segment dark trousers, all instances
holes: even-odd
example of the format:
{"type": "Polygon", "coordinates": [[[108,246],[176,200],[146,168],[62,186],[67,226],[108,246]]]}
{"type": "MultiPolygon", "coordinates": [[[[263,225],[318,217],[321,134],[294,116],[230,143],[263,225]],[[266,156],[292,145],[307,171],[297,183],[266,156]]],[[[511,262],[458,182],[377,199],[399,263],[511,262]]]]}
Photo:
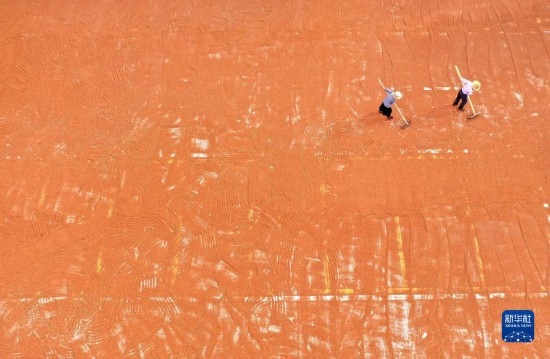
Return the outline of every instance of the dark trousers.
{"type": "Polygon", "coordinates": [[[460,106],[459,104],[459,109],[463,109],[468,100],[468,96],[462,92],[462,89],[460,89],[454,102],[453,101],[453,106],[455,106],[461,101],[460,106]]]}
{"type": "Polygon", "coordinates": [[[385,116],[389,117],[390,116],[392,112],[392,108],[391,107],[389,108],[385,107],[383,103],[382,103],[379,108],[379,112],[380,112],[385,116]]]}

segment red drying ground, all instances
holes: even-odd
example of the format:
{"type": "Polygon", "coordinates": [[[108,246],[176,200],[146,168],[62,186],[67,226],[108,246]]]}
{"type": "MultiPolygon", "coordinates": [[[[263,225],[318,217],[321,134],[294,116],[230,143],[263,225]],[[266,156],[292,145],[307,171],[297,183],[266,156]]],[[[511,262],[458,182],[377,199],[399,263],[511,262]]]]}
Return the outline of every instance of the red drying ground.
{"type": "Polygon", "coordinates": [[[549,145],[550,4],[546,1],[435,1],[141,1],[4,1],[0,8],[0,306],[0,358],[321,357],[550,357],[550,242],[549,145]],[[501,338],[501,313],[507,309],[532,309],[536,315],[534,343],[507,344],[501,338]],[[457,91],[456,63],[465,78],[481,80],[482,90],[471,97],[479,116],[472,120],[451,106],[457,91]],[[377,112],[384,94],[377,79],[405,93],[398,105],[413,125],[402,131],[399,113],[389,122],[377,112]]]}

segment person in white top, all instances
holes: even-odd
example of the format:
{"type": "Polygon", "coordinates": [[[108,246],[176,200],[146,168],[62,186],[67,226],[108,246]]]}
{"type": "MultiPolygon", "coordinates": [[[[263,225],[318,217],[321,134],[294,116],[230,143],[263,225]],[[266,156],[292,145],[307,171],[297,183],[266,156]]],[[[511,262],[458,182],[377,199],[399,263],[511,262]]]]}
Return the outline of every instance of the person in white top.
{"type": "Polygon", "coordinates": [[[468,96],[472,95],[475,91],[480,91],[480,82],[476,80],[470,81],[462,77],[461,79],[463,86],[459,91],[453,105],[454,106],[458,105],[460,101],[460,104],[457,110],[464,111],[464,107],[468,100],[468,96]]]}

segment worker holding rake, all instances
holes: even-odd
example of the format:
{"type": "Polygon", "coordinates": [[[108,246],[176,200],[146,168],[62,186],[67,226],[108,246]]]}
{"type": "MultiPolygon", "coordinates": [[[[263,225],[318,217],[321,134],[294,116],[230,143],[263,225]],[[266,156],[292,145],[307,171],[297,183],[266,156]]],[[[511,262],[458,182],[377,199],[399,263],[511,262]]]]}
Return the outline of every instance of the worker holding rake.
{"type": "Polygon", "coordinates": [[[460,77],[462,82],[463,86],[459,91],[455,100],[453,103],[453,106],[460,104],[457,110],[464,111],[464,107],[468,100],[468,96],[472,95],[476,91],[480,91],[480,82],[476,80],[470,81],[464,78],[460,77]]]}
{"type": "Polygon", "coordinates": [[[379,108],[379,112],[386,116],[388,120],[394,119],[391,115],[392,111],[392,106],[395,102],[395,101],[400,99],[402,98],[402,94],[398,91],[394,91],[388,88],[384,88],[384,89],[387,94],[387,95],[384,99],[379,108]]]}

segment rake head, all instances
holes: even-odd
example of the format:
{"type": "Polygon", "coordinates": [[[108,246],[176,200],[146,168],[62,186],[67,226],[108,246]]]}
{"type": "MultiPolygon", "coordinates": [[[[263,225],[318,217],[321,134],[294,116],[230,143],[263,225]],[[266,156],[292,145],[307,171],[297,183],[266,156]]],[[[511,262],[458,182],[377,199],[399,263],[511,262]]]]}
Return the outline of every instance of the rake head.
{"type": "Polygon", "coordinates": [[[478,116],[480,113],[475,113],[471,115],[466,118],[469,119],[469,120],[474,118],[478,116]]]}

